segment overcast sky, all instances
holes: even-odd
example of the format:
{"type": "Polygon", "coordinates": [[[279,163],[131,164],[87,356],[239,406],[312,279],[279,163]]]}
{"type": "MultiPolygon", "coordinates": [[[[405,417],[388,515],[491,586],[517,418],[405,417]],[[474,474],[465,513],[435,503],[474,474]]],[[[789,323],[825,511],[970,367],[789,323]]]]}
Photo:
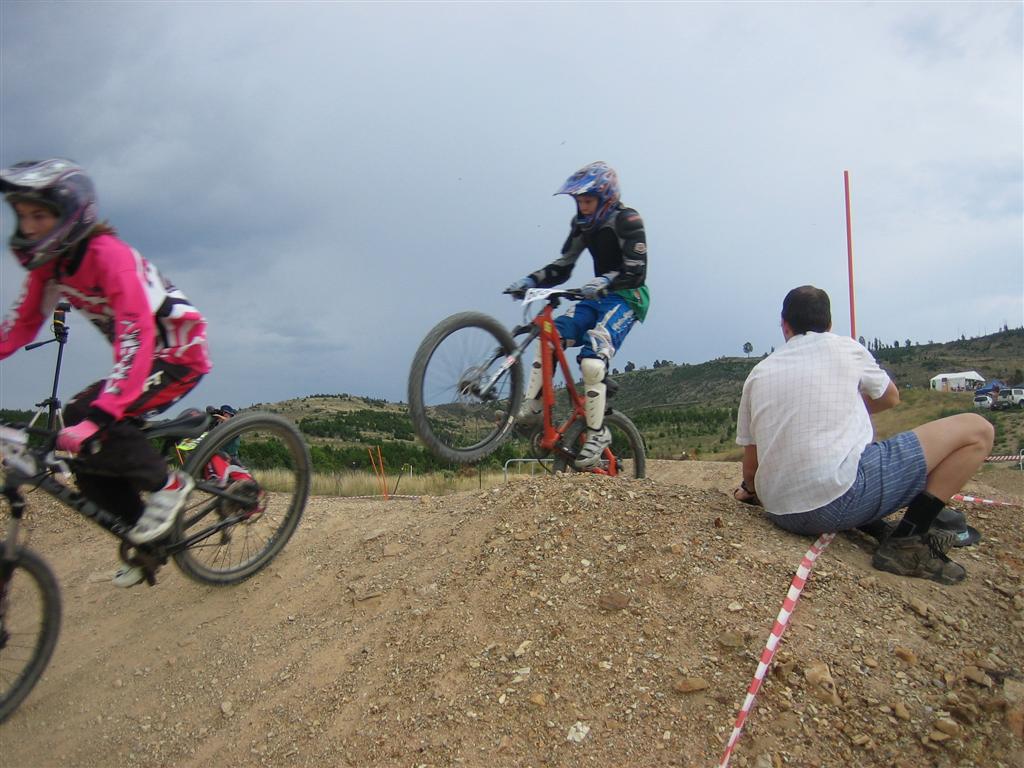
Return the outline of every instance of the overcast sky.
{"type": "MultiPolygon", "coordinates": [[[[782,345],[778,311],[789,288],[810,282],[831,293],[836,333],[850,333],[843,170],[851,175],[858,335],[885,340],[944,341],[1024,324],[1024,231],[1022,223],[1022,3],[599,3],[61,2],[0,0],[0,164],[62,155],[79,161],[96,179],[103,214],[206,314],[215,369],[184,404],[253,404],[318,393],[347,393],[405,401],[408,367],[418,342],[443,316],[473,308],[513,324],[522,314],[501,289],[558,256],[574,209],[570,198],[552,195],[568,175],[587,162],[604,159],[619,171],[625,202],[639,210],[647,227],[652,304],[648,320],[632,332],[613,365],[696,362],[782,345]]],[[[50,393],[53,345],[0,363],[0,407],[27,407],[50,393]]],[[[61,391],[64,399],[110,370],[110,350],[83,318],[73,315],[61,391]]],[[[24,273],[10,255],[0,259],[0,299],[5,313],[20,291],[24,273]]],[[[585,254],[568,284],[577,286],[593,274],[585,254]]],[[[1,206],[4,239],[14,227],[8,206],[1,206]]]]}

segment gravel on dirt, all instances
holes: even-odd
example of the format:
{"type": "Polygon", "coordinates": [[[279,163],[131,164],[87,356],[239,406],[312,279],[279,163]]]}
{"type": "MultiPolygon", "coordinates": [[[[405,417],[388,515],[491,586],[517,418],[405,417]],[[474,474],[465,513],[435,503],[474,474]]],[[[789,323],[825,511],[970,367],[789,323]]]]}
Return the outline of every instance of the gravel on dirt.
{"type": "MultiPolygon", "coordinates": [[[[387,500],[314,497],[294,538],[270,568],[235,588],[202,587],[165,566],[157,586],[118,590],[109,583],[117,551],[108,535],[37,494],[30,496],[29,544],[52,564],[62,585],[65,624],[45,677],[0,731],[3,767],[90,766],[701,766],[717,765],[794,571],[813,539],[787,534],[729,495],[740,476],[737,463],[653,461],[646,481],[571,475],[521,477],[502,486],[449,496],[387,500]]],[[[951,553],[969,572],[965,583],[949,587],[872,570],[873,540],[858,534],[840,534],[816,563],[731,762],[735,766],[1024,767],[1024,486],[1020,470],[1008,466],[980,472],[965,492],[1011,502],[1012,508],[959,504],[984,537],[977,546],[951,553]]]]}

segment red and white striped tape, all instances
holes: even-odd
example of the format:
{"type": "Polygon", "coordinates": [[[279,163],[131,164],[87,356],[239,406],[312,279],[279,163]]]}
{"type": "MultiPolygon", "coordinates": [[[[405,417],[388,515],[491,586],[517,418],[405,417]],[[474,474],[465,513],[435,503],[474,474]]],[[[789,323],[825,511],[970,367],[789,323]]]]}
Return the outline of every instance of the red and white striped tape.
{"type": "Polygon", "coordinates": [[[762,654],[754,676],[721,759],[719,768],[726,768],[768,669],[773,659],[781,639],[816,560],[832,541],[836,534],[822,534],[805,554],[795,574],[762,654]]]}
{"type": "Polygon", "coordinates": [[[994,455],[986,457],[984,461],[987,462],[1016,461],[1024,461],[1024,454],[1019,454],[1015,455],[994,455]]]}
{"type": "Polygon", "coordinates": [[[951,500],[965,502],[999,506],[1016,507],[1021,505],[1008,502],[981,498],[977,497],[957,494],[951,497],[951,500]]]}

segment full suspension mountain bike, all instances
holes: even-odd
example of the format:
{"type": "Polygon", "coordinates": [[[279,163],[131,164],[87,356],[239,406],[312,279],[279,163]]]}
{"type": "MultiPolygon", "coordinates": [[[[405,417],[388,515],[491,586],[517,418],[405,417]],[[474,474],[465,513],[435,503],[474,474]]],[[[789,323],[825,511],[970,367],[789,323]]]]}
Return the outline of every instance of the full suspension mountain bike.
{"type": "MultiPolygon", "coordinates": [[[[431,452],[448,462],[471,463],[492,454],[512,433],[523,397],[523,357],[536,338],[540,340],[539,354],[543,372],[542,425],[530,435],[534,458],[553,457],[552,471],[575,471],[573,463],[586,438],[585,401],[574,380],[552,313],[562,300],[582,300],[579,289],[530,289],[523,298],[524,312],[529,313],[533,304],[541,303],[541,308],[523,324],[510,331],[490,315],[469,311],[449,316],[431,330],[420,345],[412,363],[408,388],[409,406],[415,431],[431,452]],[[564,382],[564,394],[556,386],[556,375],[564,382]]],[[[646,476],[646,454],[642,436],[628,416],[609,408],[603,422],[611,429],[613,441],[596,466],[582,471],[639,478],[646,476]]],[[[607,382],[609,400],[618,386],[610,378],[607,382]]]]}
{"type": "MultiPolygon", "coordinates": [[[[171,559],[188,578],[209,585],[234,585],[257,573],[274,559],[295,532],[304,510],[310,487],[310,457],[308,447],[294,424],[278,414],[246,411],[218,425],[211,409],[186,411],[178,417],[139,424],[146,436],[157,443],[171,464],[177,455],[175,446],[184,439],[198,440],[198,445],[188,454],[183,467],[196,483],[167,537],[149,544],[134,545],[125,538],[131,526],[113,510],[103,509],[79,493],[69,481],[77,460],[54,450],[60,424],[60,402],[55,398],[61,358],[59,353],[52,397],[37,405],[42,409],[27,423],[0,423],[0,456],[3,472],[2,494],[10,507],[4,540],[0,541],[0,722],[7,718],[30,692],[51,659],[60,629],[61,603],[58,584],[52,570],[40,556],[22,544],[22,523],[27,507],[25,490],[41,490],[109,531],[120,542],[119,555],[126,564],[142,567],[147,583],[154,585],[159,568],[171,559]],[[244,473],[211,472],[222,456],[245,462],[244,473]],[[35,426],[45,412],[47,427],[35,426]]],[[[61,350],[67,338],[64,317],[55,315],[54,331],[61,350]]]]}

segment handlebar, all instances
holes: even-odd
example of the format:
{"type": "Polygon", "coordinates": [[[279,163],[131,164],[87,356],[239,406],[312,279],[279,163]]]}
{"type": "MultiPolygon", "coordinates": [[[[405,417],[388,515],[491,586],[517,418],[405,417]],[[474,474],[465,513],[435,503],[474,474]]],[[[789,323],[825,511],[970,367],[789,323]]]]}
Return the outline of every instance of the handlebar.
{"type": "Polygon", "coordinates": [[[57,433],[50,430],[33,427],[20,423],[0,422],[0,457],[4,466],[22,473],[30,478],[37,473],[40,464],[49,465],[48,457],[53,451],[56,441],[57,433]],[[32,435],[44,437],[43,445],[39,447],[29,446],[29,439],[32,435]]]}
{"type": "Polygon", "coordinates": [[[522,300],[525,305],[536,301],[545,300],[549,303],[556,303],[563,298],[575,301],[583,300],[585,297],[581,289],[577,288],[562,289],[556,288],[531,288],[522,292],[516,291],[514,292],[506,290],[502,292],[518,300],[522,300]]]}
{"type": "Polygon", "coordinates": [[[16,439],[13,435],[20,435],[24,437],[31,435],[36,436],[55,441],[58,433],[57,431],[45,428],[32,426],[27,423],[22,422],[0,421],[0,441],[8,439],[16,439]]]}

